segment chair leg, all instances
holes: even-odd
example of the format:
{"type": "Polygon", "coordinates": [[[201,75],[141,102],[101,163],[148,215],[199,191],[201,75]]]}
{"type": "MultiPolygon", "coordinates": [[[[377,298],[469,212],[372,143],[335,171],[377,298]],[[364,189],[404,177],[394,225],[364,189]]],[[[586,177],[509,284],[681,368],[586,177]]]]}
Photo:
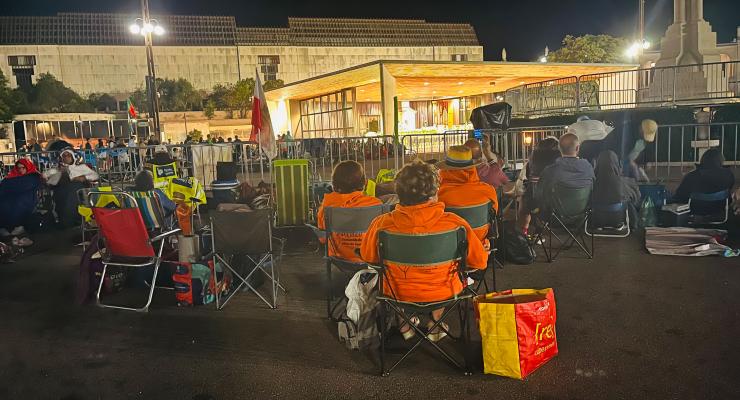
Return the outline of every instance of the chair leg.
{"type": "Polygon", "coordinates": [[[333,295],[332,276],[331,265],[331,261],[327,259],[326,264],[327,286],[327,316],[330,320],[332,317],[332,311],[333,295]]]}
{"type": "Polygon", "coordinates": [[[380,328],[379,336],[380,340],[379,352],[380,366],[380,375],[384,377],[388,375],[385,370],[385,345],[387,328],[386,325],[386,306],[384,302],[382,302],[379,305],[378,315],[380,328]]]}

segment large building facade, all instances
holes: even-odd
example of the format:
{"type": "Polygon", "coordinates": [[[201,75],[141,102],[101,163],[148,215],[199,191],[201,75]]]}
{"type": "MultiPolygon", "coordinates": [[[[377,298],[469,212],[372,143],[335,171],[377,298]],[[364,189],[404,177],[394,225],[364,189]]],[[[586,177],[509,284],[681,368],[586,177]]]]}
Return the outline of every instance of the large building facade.
{"type": "MultiPolygon", "coordinates": [[[[234,16],[154,16],[167,32],[164,36],[154,38],[154,54],[157,78],[185,78],[198,89],[209,90],[215,85],[232,83],[242,78],[254,77],[256,69],[264,80],[280,79],[288,83],[377,60],[482,61],[483,52],[472,26],[467,24],[430,23],[423,20],[401,20],[290,18],[286,28],[237,27],[234,16]]],[[[42,73],[50,73],[80,94],[107,93],[121,97],[143,86],[147,68],[143,37],[129,33],[128,26],[136,19],[135,15],[113,14],[61,13],[55,16],[0,17],[0,68],[14,87],[32,84],[42,73]]]]}

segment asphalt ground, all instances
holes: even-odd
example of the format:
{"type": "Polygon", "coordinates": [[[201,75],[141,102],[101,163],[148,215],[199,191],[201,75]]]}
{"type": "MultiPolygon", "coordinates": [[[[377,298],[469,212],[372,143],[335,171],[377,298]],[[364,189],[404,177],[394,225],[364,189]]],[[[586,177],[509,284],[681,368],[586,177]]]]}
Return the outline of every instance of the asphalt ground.
{"type": "MultiPolygon", "coordinates": [[[[269,310],[250,293],[241,294],[221,312],[210,306],[188,308],[176,307],[173,293],[159,290],[148,315],[73,305],[73,291],[81,250],[67,234],[58,233],[50,240],[38,239],[34,251],[13,264],[0,264],[0,399],[267,399],[381,398],[396,399],[740,399],[740,261],[736,259],[650,256],[637,235],[627,239],[597,239],[595,259],[587,260],[571,249],[553,263],[538,262],[528,266],[507,266],[498,272],[499,288],[554,288],[558,313],[557,332],[559,355],[523,381],[476,373],[468,378],[426,349],[410,358],[388,377],[379,377],[375,354],[350,351],[337,341],[336,325],[325,319],[325,282],[322,258],[308,249],[285,257],[280,264],[283,285],[288,289],[277,310],[269,310]]],[[[126,295],[144,295],[130,288],[126,295]]]]}

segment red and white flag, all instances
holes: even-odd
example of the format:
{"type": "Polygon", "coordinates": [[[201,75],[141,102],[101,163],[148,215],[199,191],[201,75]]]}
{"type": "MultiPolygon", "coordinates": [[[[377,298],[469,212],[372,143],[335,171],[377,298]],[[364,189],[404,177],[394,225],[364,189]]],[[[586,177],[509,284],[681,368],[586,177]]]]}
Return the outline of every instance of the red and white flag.
{"type": "Polygon", "coordinates": [[[253,96],[252,119],[252,131],[250,137],[250,141],[255,141],[259,143],[266,156],[271,160],[277,156],[277,149],[275,137],[267,104],[262,84],[260,80],[259,73],[255,70],[256,74],[254,91],[253,96]]]}

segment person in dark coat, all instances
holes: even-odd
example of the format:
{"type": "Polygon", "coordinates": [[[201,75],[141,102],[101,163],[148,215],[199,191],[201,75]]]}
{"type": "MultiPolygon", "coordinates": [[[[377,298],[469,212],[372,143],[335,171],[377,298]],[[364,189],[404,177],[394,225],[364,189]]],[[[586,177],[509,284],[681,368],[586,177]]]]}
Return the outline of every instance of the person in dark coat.
{"type": "Polygon", "coordinates": [[[14,168],[10,172],[0,183],[0,229],[6,230],[7,233],[20,234],[22,230],[21,228],[31,215],[35,209],[38,197],[37,192],[42,183],[42,179],[35,166],[30,160],[23,158],[17,161],[14,168]]]}
{"type": "MultiPolygon", "coordinates": [[[[672,199],[673,203],[687,203],[692,193],[700,193],[707,194],[714,193],[726,190],[731,191],[735,182],[735,178],[731,170],[723,167],[724,158],[720,150],[716,148],[712,148],[705,152],[696,168],[684,176],[672,199]]],[[[713,204],[696,204],[692,203],[692,211],[699,214],[708,215],[718,211],[713,204]]]]}
{"type": "Polygon", "coordinates": [[[599,153],[596,164],[595,173],[596,178],[593,189],[592,200],[594,205],[611,205],[617,203],[624,203],[629,213],[630,221],[634,228],[637,219],[636,211],[641,197],[637,183],[635,179],[622,176],[622,169],[621,164],[615,152],[610,150],[606,150],[599,153]]]}

